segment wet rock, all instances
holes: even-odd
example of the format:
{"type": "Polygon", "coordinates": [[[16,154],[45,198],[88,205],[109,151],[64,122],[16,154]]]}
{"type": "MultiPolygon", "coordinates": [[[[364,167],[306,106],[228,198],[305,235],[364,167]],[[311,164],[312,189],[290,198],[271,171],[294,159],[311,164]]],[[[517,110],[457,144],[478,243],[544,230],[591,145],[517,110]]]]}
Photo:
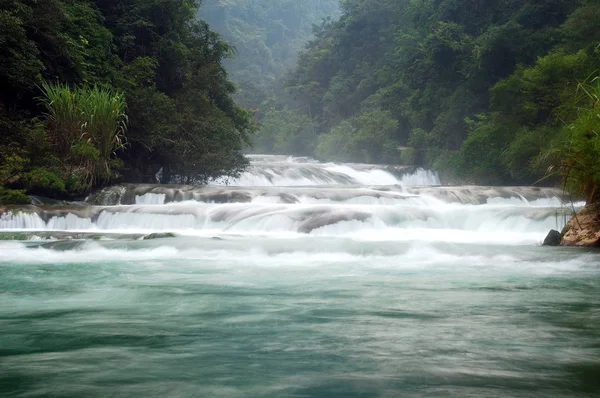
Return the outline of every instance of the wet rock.
{"type": "Polygon", "coordinates": [[[566,246],[595,247],[600,247],[600,203],[595,203],[586,206],[571,218],[564,230],[564,234],[562,238],[561,245],[566,246]]]}
{"type": "Polygon", "coordinates": [[[346,212],[344,213],[316,214],[304,221],[300,226],[298,230],[301,233],[310,233],[314,230],[325,226],[334,224],[345,221],[357,221],[364,222],[372,216],[368,213],[356,212],[346,212]]]}
{"type": "Polygon", "coordinates": [[[167,238],[173,238],[177,237],[177,235],[172,233],[153,233],[143,237],[143,240],[162,239],[167,238]]]}
{"type": "Polygon", "coordinates": [[[555,230],[551,230],[548,234],[543,243],[543,246],[558,246],[561,244],[562,236],[560,232],[555,230]]]}

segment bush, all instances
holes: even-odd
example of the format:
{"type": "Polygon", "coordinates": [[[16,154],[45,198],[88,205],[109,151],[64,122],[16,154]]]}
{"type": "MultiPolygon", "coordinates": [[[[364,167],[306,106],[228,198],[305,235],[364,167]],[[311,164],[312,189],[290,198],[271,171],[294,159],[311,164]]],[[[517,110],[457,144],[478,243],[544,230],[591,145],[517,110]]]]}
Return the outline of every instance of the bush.
{"type": "Polygon", "coordinates": [[[20,204],[18,205],[27,204],[31,204],[31,199],[23,192],[25,191],[7,189],[3,187],[0,187],[0,204],[6,205],[13,204],[20,204]]]}
{"type": "Polygon", "coordinates": [[[112,158],[116,150],[123,148],[124,134],[126,129],[127,117],[125,113],[126,104],[123,96],[109,89],[95,86],[72,89],[66,84],[44,84],[41,102],[46,108],[45,125],[50,140],[54,143],[57,153],[66,169],[65,175],[77,174],[84,182],[85,191],[91,189],[96,183],[109,181],[113,174],[110,167],[112,158]]]}
{"type": "Polygon", "coordinates": [[[600,199],[600,193],[598,187],[600,187],[600,146],[600,76],[588,82],[579,84],[575,100],[572,105],[576,110],[577,116],[574,121],[567,125],[568,137],[562,149],[562,170],[566,185],[573,193],[583,194],[590,203],[600,199]]]}
{"type": "Polygon", "coordinates": [[[52,171],[40,168],[34,168],[32,171],[25,173],[23,178],[27,191],[33,194],[38,194],[44,196],[59,196],[65,194],[65,181],[59,176],[52,171]]]}
{"type": "Polygon", "coordinates": [[[398,121],[393,119],[389,111],[375,110],[369,110],[361,113],[358,117],[351,121],[343,121],[328,133],[321,135],[315,152],[318,158],[335,161],[348,161],[372,163],[398,163],[400,159],[400,154],[398,150],[398,142],[393,138],[398,126],[398,121]]]}
{"type": "Polygon", "coordinates": [[[316,157],[322,160],[345,162],[343,161],[351,161],[354,156],[357,156],[357,151],[354,145],[353,137],[356,131],[353,125],[348,121],[344,121],[327,133],[319,136],[318,143],[315,152],[316,157]]]}
{"type": "Polygon", "coordinates": [[[458,177],[468,177],[473,179],[475,183],[487,185],[500,184],[505,184],[508,180],[502,161],[502,153],[506,140],[513,134],[510,127],[506,124],[499,124],[489,120],[484,116],[479,116],[477,120],[467,120],[470,130],[468,137],[463,143],[460,149],[454,156],[452,161],[455,166],[455,171],[458,177]]]}
{"type": "Polygon", "coordinates": [[[315,142],[317,138],[314,132],[314,127],[309,117],[287,107],[282,108],[284,109],[279,110],[272,108],[267,111],[263,120],[261,126],[254,139],[254,149],[260,152],[267,153],[275,153],[288,155],[309,155],[313,153],[315,142]]]}
{"type": "Polygon", "coordinates": [[[414,148],[405,148],[401,150],[400,155],[400,163],[403,165],[415,165],[416,163],[416,152],[414,148]]]}

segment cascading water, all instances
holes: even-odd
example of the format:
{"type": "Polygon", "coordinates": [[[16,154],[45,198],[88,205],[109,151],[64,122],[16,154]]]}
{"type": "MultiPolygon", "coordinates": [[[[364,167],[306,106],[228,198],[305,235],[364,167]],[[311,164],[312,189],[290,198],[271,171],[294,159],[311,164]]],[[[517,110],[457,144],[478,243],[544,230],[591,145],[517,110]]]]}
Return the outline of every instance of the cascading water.
{"type": "Polygon", "coordinates": [[[253,155],[250,169],[236,180],[219,180],[208,186],[156,185],[122,185],[101,190],[79,205],[0,207],[0,236],[8,234],[30,240],[0,243],[0,364],[0,393],[16,389],[27,396],[59,391],[72,396],[136,395],[141,396],[433,396],[583,396],[600,392],[600,386],[592,376],[600,370],[599,297],[600,261],[594,252],[539,247],[548,230],[562,228],[577,203],[569,203],[559,189],[523,187],[442,187],[436,173],[416,168],[350,164],[319,163],[311,159],[253,155]]]}
{"type": "Polygon", "coordinates": [[[275,156],[261,156],[251,156],[252,163],[249,170],[236,179],[222,179],[214,182],[219,185],[245,186],[249,187],[268,186],[280,186],[284,187],[295,186],[359,185],[389,185],[400,184],[405,186],[412,185],[440,185],[439,178],[435,172],[409,167],[385,167],[361,164],[322,164],[310,159],[275,156]]]}

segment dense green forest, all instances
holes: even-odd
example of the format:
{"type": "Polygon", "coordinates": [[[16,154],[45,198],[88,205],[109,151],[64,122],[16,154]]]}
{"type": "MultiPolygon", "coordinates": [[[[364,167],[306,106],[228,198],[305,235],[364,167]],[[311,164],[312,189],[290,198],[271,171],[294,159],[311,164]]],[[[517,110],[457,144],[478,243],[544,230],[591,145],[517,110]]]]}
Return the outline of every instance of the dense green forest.
{"type": "Polygon", "coordinates": [[[485,3],[471,0],[248,0],[197,0],[4,0],[0,10],[0,202],[29,201],[23,192],[54,197],[76,198],[110,182],[202,182],[221,175],[235,175],[248,166],[242,152],[252,142],[252,151],[315,156],[324,160],[420,165],[440,170],[456,181],[490,184],[558,183],[558,176],[567,177],[568,185],[592,199],[598,197],[600,144],[599,138],[600,0],[496,0],[485,3]]]}
{"type": "Polygon", "coordinates": [[[205,0],[199,11],[199,16],[210,24],[213,29],[221,34],[225,40],[236,48],[235,58],[225,62],[226,67],[237,87],[235,98],[242,105],[250,108],[257,109],[267,106],[277,97],[282,97],[283,78],[286,72],[295,67],[298,54],[312,36],[314,24],[319,24],[325,19],[336,19],[339,15],[339,0],[205,0]]]}
{"type": "Polygon", "coordinates": [[[152,182],[159,171],[161,182],[170,182],[174,176],[183,181],[205,181],[215,176],[234,175],[245,168],[247,161],[241,152],[256,126],[251,115],[232,100],[234,89],[223,66],[223,60],[233,55],[234,49],[197,17],[199,2],[191,0],[3,0],[0,4],[0,162],[0,202],[29,202],[22,192],[55,197],[81,197],[92,189],[120,179],[135,182],[152,182]]]}
{"type": "MultiPolygon", "coordinates": [[[[300,56],[297,67],[287,79],[286,88],[296,101],[276,106],[268,111],[256,141],[259,150],[313,155],[326,160],[416,164],[452,173],[457,180],[488,184],[531,184],[554,172],[565,171],[565,159],[573,154],[574,124],[583,109],[594,109],[594,79],[600,68],[600,2],[596,0],[573,1],[561,0],[498,0],[485,2],[469,0],[343,0],[341,19],[326,21],[316,29],[314,38],[300,56]]],[[[588,130],[587,135],[597,141],[597,130],[588,130]]],[[[594,146],[588,142],[581,142],[582,149],[594,146]]]]}

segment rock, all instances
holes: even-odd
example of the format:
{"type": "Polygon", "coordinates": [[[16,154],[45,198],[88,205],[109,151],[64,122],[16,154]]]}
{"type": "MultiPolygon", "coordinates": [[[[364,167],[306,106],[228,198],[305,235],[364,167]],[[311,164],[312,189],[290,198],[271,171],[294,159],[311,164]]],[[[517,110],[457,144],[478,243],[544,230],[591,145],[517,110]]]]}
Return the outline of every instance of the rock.
{"type": "Polygon", "coordinates": [[[595,247],[600,247],[600,203],[594,203],[586,206],[575,215],[571,219],[567,224],[562,238],[561,245],[566,246],[595,247]]]}
{"type": "Polygon", "coordinates": [[[350,211],[348,212],[338,212],[321,214],[315,214],[302,222],[298,229],[299,233],[310,233],[314,230],[325,226],[334,224],[345,221],[359,221],[363,222],[370,218],[370,214],[356,211],[350,211]]]}
{"type": "Polygon", "coordinates": [[[153,233],[143,237],[143,240],[162,239],[165,238],[175,238],[176,236],[175,234],[171,233],[153,233]]]}
{"type": "Polygon", "coordinates": [[[543,243],[543,246],[558,246],[561,244],[562,236],[560,232],[555,230],[551,230],[548,234],[543,243]]]}

